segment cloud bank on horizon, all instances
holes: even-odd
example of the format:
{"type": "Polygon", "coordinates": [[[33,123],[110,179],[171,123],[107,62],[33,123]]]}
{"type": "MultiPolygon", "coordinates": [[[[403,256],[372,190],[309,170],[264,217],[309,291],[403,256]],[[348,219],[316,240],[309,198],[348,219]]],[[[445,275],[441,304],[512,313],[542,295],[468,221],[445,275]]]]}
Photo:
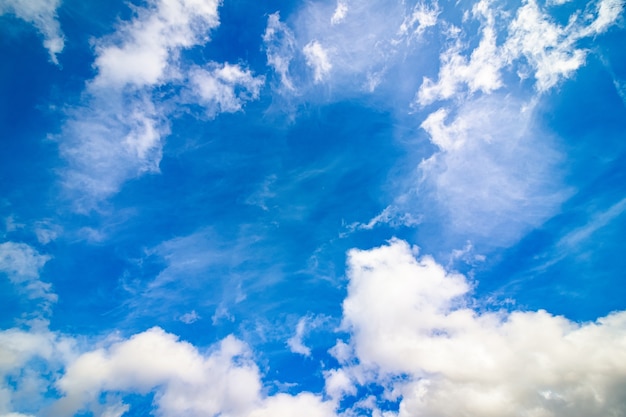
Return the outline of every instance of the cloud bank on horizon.
{"type": "Polygon", "coordinates": [[[0,1],[2,68],[0,203],[0,417],[65,416],[345,416],[399,417],[418,416],[626,416],[626,314],[622,236],[626,226],[626,64],[624,0],[499,2],[348,1],[281,2],[267,6],[254,1],[156,0],[91,4],[72,0],[0,1]]]}

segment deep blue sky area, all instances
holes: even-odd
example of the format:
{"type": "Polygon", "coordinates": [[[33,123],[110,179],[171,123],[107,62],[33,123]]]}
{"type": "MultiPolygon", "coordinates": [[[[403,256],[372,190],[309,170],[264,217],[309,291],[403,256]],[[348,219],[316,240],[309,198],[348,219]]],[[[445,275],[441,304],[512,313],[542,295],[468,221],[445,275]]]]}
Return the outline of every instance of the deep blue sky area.
{"type": "Polygon", "coordinates": [[[66,416],[319,417],[499,416],[626,416],[626,284],[623,238],[626,228],[626,35],[623,0],[352,1],[150,0],[146,1],[0,0],[0,417],[66,416]]]}

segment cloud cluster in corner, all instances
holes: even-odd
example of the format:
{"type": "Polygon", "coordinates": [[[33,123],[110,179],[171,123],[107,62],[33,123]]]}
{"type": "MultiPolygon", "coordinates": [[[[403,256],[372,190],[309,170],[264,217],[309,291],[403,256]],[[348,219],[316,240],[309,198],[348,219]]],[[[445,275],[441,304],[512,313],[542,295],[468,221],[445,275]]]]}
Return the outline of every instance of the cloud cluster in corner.
{"type": "Polygon", "coordinates": [[[580,40],[603,33],[612,25],[616,23],[624,8],[624,2],[620,0],[601,0],[584,10],[577,10],[569,17],[567,25],[563,26],[554,22],[535,0],[528,0],[516,11],[514,19],[510,21],[505,29],[506,38],[499,46],[497,40],[497,22],[506,21],[508,12],[492,7],[492,1],[482,0],[472,8],[472,16],[480,22],[482,27],[482,37],[477,47],[470,52],[465,50],[465,45],[462,40],[463,32],[459,29],[453,32],[452,45],[440,54],[440,67],[437,82],[425,77],[416,97],[417,102],[422,106],[441,100],[449,99],[464,91],[465,86],[469,93],[481,92],[489,93],[503,86],[501,70],[512,67],[514,61],[522,61],[521,67],[517,67],[517,75],[522,79],[529,77],[535,78],[536,91],[544,92],[556,85],[561,80],[567,78],[583,65],[588,51],[577,45],[580,40]]]}
{"type": "MultiPolygon", "coordinates": [[[[619,415],[626,407],[623,393],[626,379],[626,312],[616,312],[591,323],[578,324],[544,311],[479,312],[471,308],[471,283],[462,275],[450,273],[428,256],[417,257],[417,249],[400,240],[392,240],[386,245],[369,250],[351,250],[348,261],[348,294],[343,305],[343,328],[351,334],[349,345],[339,342],[333,353],[344,366],[327,373],[327,391],[335,396],[353,395],[355,386],[376,383],[386,388],[384,398],[400,401],[399,411],[388,415],[403,417],[414,415],[453,416],[459,415],[518,416],[521,410],[529,415],[554,416],[594,416],[619,415]]],[[[377,413],[377,405],[370,406],[377,413]]]]}
{"type": "Polygon", "coordinates": [[[57,19],[57,10],[62,0],[31,0],[27,1],[19,0],[0,0],[0,15],[10,13],[23,20],[33,25],[44,37],[44,47],[48,50],[52,63],[59,64],[57,55],[63,51],[65,43],[64,37],[57,19]]]}

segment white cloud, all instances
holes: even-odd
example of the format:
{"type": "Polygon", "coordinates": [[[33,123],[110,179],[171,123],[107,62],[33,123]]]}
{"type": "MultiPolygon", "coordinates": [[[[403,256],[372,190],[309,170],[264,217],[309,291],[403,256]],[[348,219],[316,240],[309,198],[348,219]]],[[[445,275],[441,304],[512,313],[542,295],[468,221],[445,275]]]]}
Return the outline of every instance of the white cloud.
{"type": "Polygon", "coordinates": [[[317,84],[324,83],[333,86],[340,86],[340,94],[375,90],[382,81],[387,70],[397,65],[410,67],[412,73],[419,69],[419,60],[404,61],[412,51],[407,48],[411,40],[436,23],[438,12],[437,6],[408,5],[401,1],[342,2],[308,2],[289,18],[289,25],[280,21],[277,13],[270,16],[264,40],[266,45],[268,61],[282,80],[279,94],[296,93],[302,95],[318,91],[317,84]],[[362,32],[365,26],[368,33],[362,32]],[[314,69],[309,74],[308,68],[314,69]]]}
{"type": "Polygon", "coordinates": [[[258,98],[263,81],[263,77],[254,77],[250,71],[237,65],[211,63],[208,70],[195,66],[190,69],[181,62],[181,53],[185,49],[208,42],[209,31],[219,25],[218,12],[219,1],[181,0],[152,0],[144,7],[136,7],[134,18],[119,25],[113,34],[95,41],[96,58],[94,64],[97,74],[87,85],[82,103],[69,112],[69,118],[59,139],[61,155],[67,160],[68,166],[62,174],[63,185],[79,211],[88,211],[98,208],[98,203],[116,193],[125,181],[145,174],[159,172],[164,139],[169,133],[168,106],[156,100],[154,88],[170,88],[177,91],[188,82],[190,89],[182,88],[186,97],[174,97],[178,104],[187,104],[190,98],[206,107],[212,117],[219,112],[239,111],[245,102],[258,98]]]}
{"type": "Polygon", "coordinates": [[[263,395],[261,374],[252,359],[253,353],[246,344],[230,335],[209,348],[199,349],[156,327],[124,339],[115,333],[102,340],[75,339],[51,332],[47,329],[26,331],[15,329],[0,331],[0,416],[52,415],[62,417],[85,411],[105,417],[119,417],[133,408],[122,401],[125,394],[154,394],[155,414],[164,417],[190,416],[197,417],[221,415],[235,417],[258,416],[288,417],[295,414],[312,417],[335,416],[335,403],[324,401],[320,396],[305,392],[296,395],[280,394],[269,396],[263,395]],[[62,396],[50,397],[51,389],[62,396]]]}
{"type": "Polygon", "coordinates": [[[14,328],[0,331],[0,416],[29,416],[31,411],[36,415],[39,407],[49,385],[49,376],[59,371],[65,363],[74,357],[75,341],[71,338],[58,335],[46,329],[32,329],[28,331],[14,328]]]}
{"type": "Polygon", "coordinates": [[[57,55],[61,53],[64,48],[64,37],[57,19],[57,10],[62,0],[0,0],[0,15],[7,13],[11,13],[21,19],[34,25],[44,38],[44,46],[48,51],[52,62],[58,65],[58,60],[57,55]]]}
{"type": "Polygon", "coordinates": [[[194,310],[191,310],[193,311],[184,314],[179,317],[179,321],[180,321],[186,324],[191,324],[197,321],[201,318],[198,313],[194,310]]]}
{"type": "Polygon", "coordinates": [[[521,234],[538,225],[554,214],[568,193],[561,185],[560,157],[554,137],[534,127],[534,106],[518,102],[509,97],[492,96],[464,103],[454,116],[450,116],[447,110],[441,109],[428,116],[422,125],[430,137],[431,142],[439,148],[431,157],[421,162],[419,167],[423,177],[419,179],[418,194],[433,197],[437,207],[423,207],[429,222],[443,213],[442,230],[462,237],[462,241],[469,239],[482,245],[506,245],[518,238],[521,234]]]}
{"type": "Polygon", "coordinates": [[[463,47],[459,39],[456,39],[454,45],[442,53],[440,57],[441,61],[437,83],[425,77],[417,96],[418,101],[422,106],[438,100],[451,98],[461,91],[462,86],[466,85],[471,93],[479,91],[489,93],[501,87],[502,83],[500,70],[504,63],[496,45],[496,39],[495,18],[487,0],[482,0],[473,7],[472,14],[482,21],[482,37],[477,47],[472,52],[469,59],[462,55],[463,47]]]}
{"type": "Polygon", "coordinates": [[[267,398],[263,405],[250,413],[248,417],[290,417],[296,415],[304,417],[331,417],[336,416],[333,403],[323,401],[321,397],[307,392],[293,396],[286,394],[277,394],[267,398]]]}
{"type": "Polygon", "coordinates": [[[462,32],[454,33],[454,43],[441,53],[438,78],[436,82],[426,76],[417,94],[417,102],[423,106],[438,100],[450,99],[467,89],[469,93],[481,92],[490,93],[502,87],[503,83],[501,73],[505,68],[515,70],[521,79],[531,76],[535,79],[535,87],[540,92],[546,91],[558,84],[562,80],[570,77],[580,66],[584,65],[588,51],[578,47],[578,41],[584,38],[596,35],[605,31],[618,20],[624,5],[622,0],[602,0],[597,3],[595,12],[587,13],[588,17],[582,19],[578,10],[574,12],[565,26],[555,23],[551,16],[541,8],[535,0],[527,0],[515,13],[515,17],[509,21],[510,12],[492,7],[491,1],[481,0],[472,8],[472,16],[482,22],[482,37],[477,47],[468,54],[461,40],[462,32]],[[503,42],[497,43],[500,22],[506,22],[507,28],[502,32],[505,36],[503,42]],[[589,21],[585,26],[585,20],[589,21]]]}
{"type": "Polygon", "coordinates": [[[155,392],[154,402],[157,414],[164,417],[171,417],[183,415],[193,417],[224,415],[235,417],[254,416],[288,417],[295,414],[313,417],[335,415],[333,403],[323,401],[320,397],[306,392],[296,395],[278,394],[264,398],[261,391],[261,376],[257,367],[251,359],[252,353],[244,343],[230,335],[204,353],[193,346],[158,328],[153,328],[126,339],[122,339],[80,355],[68,365],[64,374],[55,384],[64,396],[49,409],[55,416],[70,416],[81,410],[95,410],[103,407],[114,416],[130,408],[126,404],[100,404],[102,394],[107,392],[142,393],[155,392]]]}
{"type": "Polygon", "coordinates": [[[337,24],[344,20],[347,14],[349,9],[348,5],[346,1],[338,0],[337,3],[335,10],[331,18],[331,24],[337,24]]]}
{"type": "Polygon", "coordinates": [[[530,0],[517,11],[516,17],[511,23],[509,30],[509,36],[504,46],[504,51],[509,54],[511,61],[523,55],[534,69],[534,76],[536,80],[536,86],[539,91],[545,91],[555,85],[560,80],[569,76],[582,65],[584,64],[586,52],[580,49],[576,49],[574,45],[577,38],[574,34],[574,22],[570,23],[566,28],[551,22],[549,16],[542,12],[534,0],[530,0]]]}
{"type": "Polygon", "coordinates": [[[324,80],[328,75],[333,65],[330,63],[327,50],[317,41],[313,40],[304,46],[303,51],[307,64],[314,70],[314,82],[318,83],[324,80]]]}
{"type": "MultiPolygon", "coordinates": [[[[389,205],[382,212],[375,216],[366,223],[356,222],[350,224],[346,226],[347,230],[350,232],[357,230],[371,230],[380,225],[385,224],[395,228],[403,226],[406,227],[413,227],[419,225],[422,221],[421,217],[415,216],[409,212],[403,212],[397,207],[393,205],[389,205]]],[[[345,236],[344,232],[341,236],[345,236]]]]}
{"type": "Polygon", "coordinates": [[[605,32],[611,26],[618,22],[621,17],[624,10],[625,3],[624,0],[600,0],[597,4],[596,15],[591,14],[591,18],[596,17],[586,28],[581,29],[581,32],[578,36],[582,37],[591,36],[605,32]]]}
{"type": "Polygon", "coordinates": [[[267,62],[279,76],[281,89],[294,92],[295,88],[293,81],[290,75],[290,66],[296,50],[296,43],[293,32],[280,20],[280,15],[277,11],[269,16],[265,32],[264,31],[263,39],[266,52],[267,62]]]}
{"type": "Polygon", "coordinates": [[[441,11],[437,2],[432,3],[430,6],[425,3],[419,2],[415,4],[415,5],[411,13],[406,16],[399,29],[399,34],[405,36],[420,36],[424,33],[426,29],[435,26],[437,23],[439,15],[441,11]]]}
{"type": "Polygon", "coordinates": [[[295,335],[287,340],[287,345],[292,352],[308,357],[311,355],[311,351],[309,347],[305,346],[303,340],[306,330],[307,318],[301,318],[298,322],[295,335]]]}
{"type": "Polygon", "coordinates": [[[115,33],[96,42],[96,58],[94,64],[98,75],[87,85],[86,98],[83,105],[73,110],[62,134],[60,148],[62,156],[68,161],[68,168],[63,174],[63,184],[74,200],[79,211],[88,211],[96,207],[98,202],[114,194],[127,179],[139,176],[147,172],[158,172],[162,154],[163,138],[169,131],[165,110],[153,102],[150,88],[169,82],[174,82],[179,78],[178,57],[181,49],[208,41],[208,31],[219,24],[217,12],[219,1],[202,2],[195,0],[153,0],[144,8],[137,8],[134,19],[120,24],[115,33]]]}
{"type": "Polygon", "coordinates": [[[53,293],[51,284],[43,282],[38,278],[41,270],[50,258],[48,255],[41,255],[34,249],[25,243],[5,242],[0,244],[0,273],[4,273],[14,285],[30,299],[34,300],[41,299],[44,303],[41,307],[47,312],[51,304],[57,301],[57,295],[53,293]]]}
{"type": "Polygon", "coordinates": [[[295,334],[287,340],[287,345],[292,352],[308,357],[311,356],[311,349],[303,343],[305,336],[313,330],[320,327],[327,321],[327,317],[323,316],[317,316],[307,315],[307,316],[300,318],[296,326],[295,334]]]}
{"type": "Polygon", "coordinates": [[[347,395],[356,395],[357,389],[355,384],[350,377],[348,373],[343,369],[332,369],[332,370],[324,372],[325,382],[325,391],[333,400],[338,400],[347,395]]]}
{"type": "Polygon", "coordinates": [[[386,396],[401,399],[398,417],[415,415],[444,416],[475,415],[500,417],[525,415],[542,416],[595,416],[618,415],[626,406],[622,393],[626,379],[626,312],[618,312],[591,323],[579,324],[543,311],[529,312],[524,311],[481,313],[469,309],[471,284],[462,275],[450,273],[428,256],[417,257],[417,251],[405,242],[393,239],[389,244],[368,251],[351,250],[348,257],[348,295],[343,304],[344,316],[343,328],[352,334],[351,342],[362,367],[376,369],[377,373],[369,373],[370,382],[376,381],[388,387],[386,396]],[[395,375],[406,375],[403,379],[388,379],[395,375]]]}
{"type": "Polygon", "coordinates": [[[73,199],[77,209],[81,211],[88,211],[94,208],[100,200],[107,198],[116,192],[124,181],[148,172],[158,172],[162,153],[162,137],[170,131],[160,111],[146,94],[135,96],[129,100],[113,91],[108,94],[97,95],[92,97],[90,102],[74,110],[64,128],[59,146],[61,154],[68,163],[68,167],[62,174],[62,181],[66,190],[73,199]]]}
{"type": "Polygon", "coordinates": [[[40,243],[45,245],[57,239],[57,238],[62,232],[62,228],[58,225],[54,224],[48,220],[45,220],[36,222],[34,230],[37,239],[40,243]]]}
{"type": "Polygon", "coordinates": [[[264,83],[264,77],[254,77],[250,70],[241,68],[239,65],[223,64],[222,65],[214,64],[205,69],[196,67],[190,71],[190,86],[193,92],[198,98],[198,102],[205,107],[210,115],[214,115],[221,112],[236,112],[242,109],[243,105],[246,101],[257,99],[259,96],[260,90],[264,83]]]}
{"type": "Polygon", "coordinates": [[[113,35],[97,41],[96,46],[97,57],[94,64],[98,73],[92,83],[96,87],[110,88],[131,85],[135,87],[147,86],[161,83],[170,77],[175,76],[175,66],[169,67],[171,61],[176,59],[178,50],[207,42],[209,31],[219,25],[218,11],[219,1],[215,0],[202,1],[196,0],[152,0],[147,8],[138,8],[136,17],[132,20],[121,24],[113,35]]]}
{"type": "Polygon", "coordinates": [[[70,364],[62,378],[55,384],[65,395],[53,407],[55,415],[69,416],[97,401],[99,393],[109,391],[141,392],[145,393],[156,389],[158,393],[154,400],[162,416],[178,416],[182,414],[193,416],[225,414],[240,415],[247,411],[259,400],[260,384],[258,369],[250,359],[250,351],[243,343],[232,337],[227,337],[209,354],[203,355],[193,346],[158,328],[153,328],[128,339],[117,342],[106,348],[94,350],[83,354],[70,364]]]}

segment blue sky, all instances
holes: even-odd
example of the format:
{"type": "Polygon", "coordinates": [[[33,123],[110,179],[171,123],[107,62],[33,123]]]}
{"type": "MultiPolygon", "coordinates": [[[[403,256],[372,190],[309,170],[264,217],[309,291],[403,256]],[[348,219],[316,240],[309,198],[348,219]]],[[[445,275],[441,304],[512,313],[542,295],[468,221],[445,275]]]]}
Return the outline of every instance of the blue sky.
{"type": "Polygon", "coordinates": [[[311,416],[434,417],[457,416],[626,416],[626,318],[623,237],[626,226],[626,36],[623,0],[471,1],[448,2],[339,0],[300,2],[173,0],[86,2],[74,0],[0,0],[0,417],[53,416],[311,416]]]}

